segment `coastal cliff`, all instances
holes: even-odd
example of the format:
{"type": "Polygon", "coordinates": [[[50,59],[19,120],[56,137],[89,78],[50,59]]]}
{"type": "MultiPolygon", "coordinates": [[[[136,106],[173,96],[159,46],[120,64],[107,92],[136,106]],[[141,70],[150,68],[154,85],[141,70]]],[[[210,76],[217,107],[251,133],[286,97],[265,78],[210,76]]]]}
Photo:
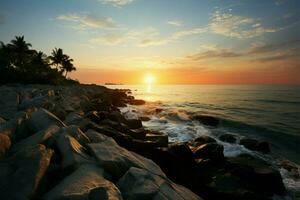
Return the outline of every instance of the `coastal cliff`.
{"type": "MultiPolygon", "coordinates": [[[[195,199],[270,199],[275,196],[284,196],[286,192],[280,173],[264,161],[246,154],[231,158],[224,157],[223,146],[210,137],[200,137],[190,142],[170,144],[166,135],[143,127],[142,121],[147,119],[141,116],[140,119],[128,119],[120,111],[119,107],[124,107],[128,104],[141,105],[146,101],[135,99],[128,90],[114,90],[101,86],[89,85],[56,86],[38,85],[5,85],[0,87],[0,199],[44,199],[48,200],[63,199],[182,199],[190,200],[195,199]]],[[[250,149],[265,152],[269,151],[268,144],[248,139],[240,142],[250,149]]],[[[194,116],[195,119],[207,126],[217,126],[218,120],[208,116],[194,116]]],[[[226,142],[231,142],[236,139],[230,135],[223,135],[222,140],[226,142]]]]}

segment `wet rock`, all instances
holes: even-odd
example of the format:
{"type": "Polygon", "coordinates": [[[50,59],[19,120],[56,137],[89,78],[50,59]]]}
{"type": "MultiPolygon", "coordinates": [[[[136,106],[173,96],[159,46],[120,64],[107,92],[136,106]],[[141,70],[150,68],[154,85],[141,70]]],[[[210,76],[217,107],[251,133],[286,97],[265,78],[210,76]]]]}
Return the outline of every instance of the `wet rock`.
{"type": "Polygon", "coordinates": [[[104,170],[108,172],[116,179],[118,179],[125,174],[130,167],[134,167],[143,168],[153,173],[161,176],[165,176],[161,170],[154,162],[143,157],[139,155],[129,151],[119,146],[112,138],[109,138],[104,141],[100,143],[92,144],[88,144],[90,150],[104,170]]]}
{"type": "Polygon", "coordinates": [[[80,145],[76,139],[70,136],[65,134],[60,134],[56,141],[56,145],[62,157],[62,161],[61,166],[64,169],[69,167],[72,168],[78,167],[80,164],[92,162],[91,158],[86,154],[83,152],[85,151],[84,147],[80,145]]]}
{"type": "Polygon", "coordinates": [[[53,151],[45,148],[45,146],[41,145],[37,145],[29,148],[26,148],[11,157],[4,160],[0,162],[0,199],[31,199],[35,197],[41,181],[45,173],[48,168],[53,151]]]}
{"type": "Polygon", "coordinates": [[[168,179],[154,174],[144,169],[134,168],[136,167],[131,167],[127,173],[118,181],[117,186],[121,191],[124,199],[141,199],[145,200],[160,199],[178,199],[185,200],[183,199],[190,200],[198,200],[202,199],[189,190],[183,187],[172,182],[168,179]]]}
{"type": "Polygon", "coordinates": [[[229,134],[222,134],[219,138],[221,141],[229,143],[235,143],[237,139],[236,139],[235,135],[229,134]]]}
{"type": "Polygon", "coordinates": [[[169,146],[168,151],[172,154],[178,158],[186,160],[193,160],[194,158],[193,152],[191,150],[187,144],[181,143],[177,143],[179,144],[173,144],[169,146]]]}
{"type": "Polygon", "coordinates": [[[95,199],[122,200],[121,194],[118,188],[111,182],[105,179],[105,174],[102,168],[92,165],[83,165],[57,185],[51,190],[42,198],[45,200],[74,199],[95,199]]]}
{"type": "Polygon", "coordinates": [[[131,129],[137,129],[142,128],[142,124],[141,120],[137,119],[129,119],[126,121],[126,125],[131,129]]]}
{"type": "Polygon", "coordinates": [[[19,102],[19,94],[12,88],[4,86],[1,86],[0,89],[0,97],[1,95],[0,102],[0,117],[4,118],[5,119],[12,119],[17,111],[19,102]]]}
{"type": "Polygon", "coordinates": [[[195,148],[193,150],[195,158],[209,159],[216,160],[223,160],[224,158],[224,153],[223,155],[224,148],[222,145],[215,143],[209,143],[202,145],[195,148]]]}
{"type": "Polygon", "coordinates": [[[102,116],[104,115],[98,115],[98,112],[96,111],[91,111],[89,112],[84,116],[89,119],[95,123],[97,123],[97,124],[101,122],[101,121],[105,119],[106,118],[102,116]]]}
{"type": "Polygon", "coordinates": [[[161,108],[156,108],[155,111],[156,114],[158,114],[162,112],[164,110],[161,108]]]}
{"type": "Polygon", "coordinates": [[[232,165],[230,173],[234,176],[239,178],[240,184],[256,193],[271,196],[274,194],[282,195],[286,192],[280,173],[271,166],[264,161],[260,159],[247,155],[240,155],[240,156],[228,159],[228,162],[232,165]]]}
{"type": "Polygon", "coordinates": [[[254,139],[245,138],[240,140],[240,144],[244,146],[248,149],[250,150],[257,151],[265,153],[271,152],[270,151],[269,143],[264,141],[259,141],[255,139],[254,139]]]}
{"type": "Polygon", "coordinates": [[[148,117],[146,116],[142,116],[138,118],[142,121],[148,121],[152,120],[148,117]]]}
{"type": "Polygon", "coordinates": [[[97,131],[90,129],[86,132],[85,131],[85,135],[89,138],[91,144],[92,143],[99,143],[104,141],[109,138],[109,137],[103,134],[97,132],[97,131]]]}
{"type": "Polygon", "coordinates": [[[203,144],[212,143],[216,143],[216,140],[213,138],[205,135],[201,135],[203,136],[200,136],[188,144],[190,144],[192,146],[198,146],[203,144]]]}
{"type": "Polygon", "coordinates": [[[56,125],[60,127],[65,127],[66,125],[59,119],[54,115],[45,109],[41,109],[37,111],[33,113],[32,113],[31,117],[28,119],[26,123],[28,127],[31,131],[33,133],[35,133],[44,129],[50,126],[51,125],[56,125]]]}
{"type": "Polygon", "coordinates": [[[146,102],[143,100],[136,99],[132,99],[129,103],[129,104],[134,105],[144,105],[146,102]]]}
{"type": "Polygon", "coordinates": [[[0,133],[0,159],[4,157],[6,153],[10,148],[11,144],[11,140],[10,139],[7,135],[0,133]]]}
{"type": "Polygon", "coordinates": [[[219,122],[219,119],[216,118],[211,116],[203,115],[195,115],[191,118],[193,118],[193,120],[199,121],[201,123],[208,126],[212,126],[214,127],[218,126],[219,122]]]}
{"type": "Polygon", "coordinates": [[[167,147],[168,145],[168,137],[167,135],[157,134],[147,133],[145,136],[144,140],[147,141],[149,141],[157,144],[157,147],[167,147]]]}

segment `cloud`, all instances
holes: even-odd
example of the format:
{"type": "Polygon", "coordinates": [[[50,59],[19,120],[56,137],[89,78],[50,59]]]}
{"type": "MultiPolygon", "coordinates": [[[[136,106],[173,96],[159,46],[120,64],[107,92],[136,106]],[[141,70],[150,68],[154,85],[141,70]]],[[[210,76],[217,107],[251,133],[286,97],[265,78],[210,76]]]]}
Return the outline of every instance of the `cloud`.
{"type": "Polygon", "coordinates": [[[109,4],[116,7],[121,7],[129,4],[133,2],[135,0],[98,0],[104,4],[109,4]]]}
{"type": "Polygon", "coordinates": [[[284,4],[287,0],[275,0],[275,5],[279,6],[280,5],[284,4]]]}
{"type": "Polygon", "coordinates": [[[109,34],[99,37],[90,39],[89,42],[93,44],[108,45],[117,45],[125,42],[126,40],[126,39],[123,35],[115,34],[109,34]]]}
{"type": "Polygon", "coordinates": [[[167,23],[170,25],[180,27],[178,26],[182,26],[183,22],[182,24],[182,21],[176,20],[172,20],[174,21],[168,21],[167,23]]]}
{"type": "Polygon", "coordinates": [[[284,49],[291,48],[289,47],[295,46],[300,44],[300,39],[295,39],[297,40],[290,40],[278,43],[262,44],[254,45],[250,48],[249,53],[250,54],[257,54],[268,53],[276,51],[280,51],[284,49]]]}
{"type": "Polygon", "coordinates": [[[97,29],[97,28],[102,29],[116,28],[116,24],[111,18],[107,17],[101,17],[90,15],[69,14],[66,15],[61,15],[56,18],[57,20],[71,22],[76,23],[74,24],[78,25],[77,28],[82,29],[92,28],[97,29]]]}
{"type": "Polygon", "coordinates": [[[262,26],[259,22],[259,21],[252,18],[242,16],[234,15],[233,14],[219,11],[215,11],[212,15],[209,25],[210,30],[214,33],[228,37],[236,38],[240,39],[251,38],[263,35],[265,33],[270,33],[278,31],[280,29],[272,28],[267,28],[262,26]]]}
{"type": "Polygon", "coordinates": [[[213,50],[208,50],[199,52],[195,54],[189,55],[186,57],[189,59],[196,61],[207,59],[218,58],[228,58],[239,57],[243,55],[244,54],[241,54],[231,51],[227,49],[211,49],[213,50]]]}
{"type": "Polygon", "coordinates": [[[255,59],[255,61],[264,62],[268,62],[281,61],[286,60],[290,61],[294,59],[298,59],[299,60],[300,55],[299,51],[300,49],[298,48],[291,51],[281,52],[274,55],[267,56],[262,58],[255,59]]]}

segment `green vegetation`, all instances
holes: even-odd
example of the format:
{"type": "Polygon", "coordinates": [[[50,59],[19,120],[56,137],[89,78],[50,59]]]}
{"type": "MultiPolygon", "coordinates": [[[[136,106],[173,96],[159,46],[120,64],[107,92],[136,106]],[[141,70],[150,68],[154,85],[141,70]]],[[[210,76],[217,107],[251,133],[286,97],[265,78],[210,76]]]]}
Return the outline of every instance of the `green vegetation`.
{"type": "Polygon", "coordinates": [[[37,50],[31,49],[31,44],[26,42],[24,39],[24,36],[16,36],[10,43],[6,44],[0,41],[0,84],[11,83],[26,83],[33,84],[31,83],[46,84],[62,84],[77,83],[79,82],[66,77],[68,73],[76,70],[76,67],[72,64],[73,60],[68,55],[64,54],[63,50],[59,48],[56,48],[52,51],[51,56],[48,56],[42,52],[37,50]]]}

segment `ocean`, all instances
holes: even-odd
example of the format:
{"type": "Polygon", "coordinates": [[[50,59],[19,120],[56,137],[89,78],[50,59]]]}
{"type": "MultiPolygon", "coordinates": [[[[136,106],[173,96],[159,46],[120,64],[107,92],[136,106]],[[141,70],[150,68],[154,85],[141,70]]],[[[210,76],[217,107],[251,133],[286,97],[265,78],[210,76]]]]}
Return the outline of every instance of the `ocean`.
{"type": "MultiPolygon", "coordinates": [[[[218,142],[224,145],[224,152],[225,156],[236,156],[242,153],[248,153],[261,158],[271,163],[277,167],[282,160],[288,160],[300,166],[300,85],[201,85],[153,85],[114,85],[108,86],[109,88],[130,89],[134,98],[146,100],[146,104],[142,106],[129,106],[120,110],[129,118],[135,118],[138,116],[147,116],[152,120],[142,123],[145,127],[165,133],[169,136],[169,142],[183,142],[191,140],[203,135],[207,135],[217,139],[220,134],[227,133],[233,134],[240,138],[246,137],[253,138],[269,142],[271,149],[271,154],[261,154],[257,152],[253,152],[246,149],[242,145],[225,143],[218,140],[218,142]],[[191,120],[191,116],[196,114],[202,114],[217,117],[220,121],[220,125],[216,128],[207,127],[196,121],[191,120]]],[[[280,168],[286,186],[293,190],[300,190],[300,178],[289,174],[280,168]]]]}

